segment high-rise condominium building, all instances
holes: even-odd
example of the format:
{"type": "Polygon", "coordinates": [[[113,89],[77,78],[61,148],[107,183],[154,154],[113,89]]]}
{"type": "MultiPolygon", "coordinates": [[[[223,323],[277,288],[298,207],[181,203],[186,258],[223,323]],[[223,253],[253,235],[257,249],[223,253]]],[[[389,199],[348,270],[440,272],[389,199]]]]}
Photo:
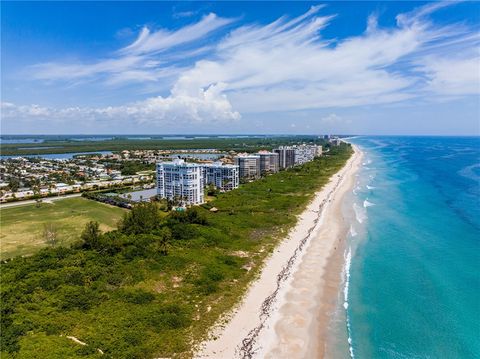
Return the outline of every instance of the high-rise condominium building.
{"type": "Polygon", "coordinates": [[[277,153],[266,151],[260,151],[256,154],[261,157],[260,158],[260,170],[261,174],[270,173],[274,173],[278,172],[279,168],[279,154],[277,153]]]}
{"type": "Polygon", "coordinates": [[[304,144],[300,145],[294,146],[295,150],[295,164],[302,164],[313,160],[316,155],[317,157],[317,146],[315,145],[311,145],[304,144]]]}
{"type": "Polygon", "coordinates": [[[329,141],[330,144],[334,146],[338,146],[340,145],[342,141],[338,138],[331,138],[329,141]]]}
{"type": "Polygon", "coordinates": [[[251,179],[259,178],[261,173],[260,170],[260,156],[256,155],[249,155],[245,154],[243,155],[238,155],[235,159],[235,163],[239,168],[239,174],[240,178],[244,178],[251,179]]]}
{"type": "Polygon", "coordinates": [[[279,166],[281,169],[285,169],[291,167],[295,165],[295,148],[290,146],[281,146],[278,148],[273,151],[279,155],[279,166]]]}
{"type": "Polygon", "coordinates": [[[173,200],[185,205],[189,205],[200,204],[204,202],[203,170],[200,165],[191,163],[186,163],[182,160],[178,159],[171,162],[162,162],[157,164],[157,194],[162,198],[173,200]]]}
{"type": "Polygon", "coordinates": [[[213,184],[217,188],[224,191],[229,191],[233,189],[238,188],[239,184],[239,165],[222,164],[222,162],[216,162],[212,164],[206,164],[202,166],[204,175],[204,186],[206,185],[213,184]]]}

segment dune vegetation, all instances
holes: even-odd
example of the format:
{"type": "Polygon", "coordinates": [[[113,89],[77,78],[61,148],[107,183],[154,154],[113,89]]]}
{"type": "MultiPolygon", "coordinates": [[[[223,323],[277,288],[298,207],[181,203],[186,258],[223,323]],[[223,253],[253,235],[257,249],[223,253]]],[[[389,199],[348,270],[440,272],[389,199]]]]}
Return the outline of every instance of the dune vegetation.
{"type": "Polygon", "coordinates": [[[333,148],[328,154],[309,163],[243,185],[237,190],[221,194],[207,204],[181,212],[171,212],[166,216],[159,213],[160,209],[156,203],[138,205],[126,214],[115,230],[103,234],[95,222],[89,222],[75,244],[70,247],[47,248],[30,257],[24,258],[18,257],[1,264],[2,285],[1,290],[2,329],[1,342],[2,358],[156,358],[161,357],[190,358],[194,344],[207,336],[209,327],[238,302],[250,282],[260,270],[262,262],[296,222],[297,217],[314,195],[345,163],[352,151],[348,144],[333,148]],[[208,211],[212,207],[217,207],[217,212],[208,211]]]}

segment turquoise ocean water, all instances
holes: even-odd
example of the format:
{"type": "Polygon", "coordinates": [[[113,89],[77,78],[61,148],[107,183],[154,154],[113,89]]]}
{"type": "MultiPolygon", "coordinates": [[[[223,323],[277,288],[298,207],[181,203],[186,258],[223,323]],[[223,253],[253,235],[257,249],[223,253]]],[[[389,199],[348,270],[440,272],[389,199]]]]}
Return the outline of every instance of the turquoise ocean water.
{"type": "Polygon", "coordinates": [[[345,273],[346,287],[342,294],[343,330],[350,349],[342,354],[356,358],[480,358],[480,137],[359,137],[349,140],[364,151],[363,165],[348,203],[351,209],[350,248],[346,252],[347,264],[345,273]]]}

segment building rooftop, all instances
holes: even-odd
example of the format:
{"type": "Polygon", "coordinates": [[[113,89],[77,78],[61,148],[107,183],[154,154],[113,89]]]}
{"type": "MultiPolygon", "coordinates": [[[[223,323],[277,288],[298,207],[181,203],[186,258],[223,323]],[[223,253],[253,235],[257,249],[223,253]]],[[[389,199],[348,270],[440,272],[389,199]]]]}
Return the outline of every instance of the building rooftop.
{"type": "Polygon", "coordinates": [[[157,165],[179,166],[186,167],[199,167],[200,165],[196,163],[188,163],[186,162],[182,159],[176,159],[172,161],[166,161],[158,162],[157,165]]]}

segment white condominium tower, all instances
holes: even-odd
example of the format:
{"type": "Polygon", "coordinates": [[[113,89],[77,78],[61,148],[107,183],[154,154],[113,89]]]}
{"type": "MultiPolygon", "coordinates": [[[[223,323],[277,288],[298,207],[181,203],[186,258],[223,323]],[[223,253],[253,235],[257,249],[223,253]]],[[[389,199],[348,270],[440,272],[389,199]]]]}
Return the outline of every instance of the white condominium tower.
{"type": "Polygon", "coordinates": [[[203,165],[204,179],[204,184],[206,185],[213,184],[217,188],[223,191],[229,191],[239,187],[239,166],[227,164],[222,164],[222,162],[216,162],[212,164],[207,164],[203,165]]]}
{"type": "Polygon", "coordinates": [[[252,179],[259,178],[261,173],[260,172],[260,156],[255,155],[239,154],[235,159],[235,165],[239,166],[239,174],[240,178],[247,178],[252,179]]]}
{"type": "Polygon", "coordinates": [[[184,205],[192,205],[204,203],[203,170],[200,165],[191,163],[186,163],[182,160],[178,159],[171,162],[162,162],[157,164],[157,194],[162,198],[177,201],[184,205]]]}
{"type": "Polygon", "coordinates": [[[312,161],[317,154],[317,147],[316,145],[312,145],[300,144],[302,145],[293,146],[295,149],[295,164],[301,164],[312,161]]]}

